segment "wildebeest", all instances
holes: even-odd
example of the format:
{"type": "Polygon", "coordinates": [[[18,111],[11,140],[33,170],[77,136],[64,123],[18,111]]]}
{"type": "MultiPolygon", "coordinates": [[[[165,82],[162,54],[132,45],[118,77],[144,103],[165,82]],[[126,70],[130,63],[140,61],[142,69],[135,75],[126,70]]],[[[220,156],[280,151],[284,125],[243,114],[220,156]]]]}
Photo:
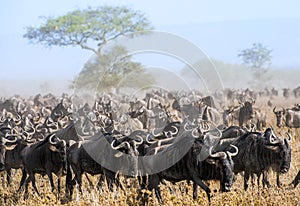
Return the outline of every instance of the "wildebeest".
{"type": "Polygon", "coordinates": [[[240,106],[232,106],[230,109],[226,109],[223,113],[223,123],[228,126],[229,123],[232,122],[237,121],[239,126],[242,126],[254,117],[254,113],[252,105],[254,104],[254,101],[246,101],[243,103],[240,102],[240,106]]]}
{"type": "Polygon", "coordinates": [[[260,109],[258,108],[253,108],[254,118],[253,118],[256,122],[256,128],[259,130],[261,130],[266,127],[266,113],[260,109]]]}
{"type": "Polygon", "coordinates": [[[61,140],[53,134],[50,134],[43,140],[27,146],[22,150],[21,155],[23,165],[22,174],[22,178],[20,182],[19,192],[22,188],[25,181],[25,191],[24,198],[28,197],[27,196],[28,190],[28,185],[30,181],[34,189],[37,194],[39,194],[35,182],[35,175],[36,173],[44,175],[47,174],[51,185],[52,191],[54,191],[54,185],[52,175],[53,172],[58,178],[58,195],[60,192],[60,177],[65,174],[66,174],[67,170],[66,148],[66,144],[64,140],[61,140]]]}
{"type": "Polygon", "coordinates": [[[222,131],[222,137],[221,137],[222,139],[227,138],[236,138],[241,136],[247,133],[248,131],[247,132],[244,128],[237,126],[231,126],[222,131]]]}
{"type": "MultiPolygon", "coordinates": [[[[35,139],[30,140],[28,139],[22,139],[21,137],[17,137],[17,141],[14,144],[13,149],[6,151],[5,158],[5,168],[7,175],[7,181],[8,185],[10,184],[11,180],[11,169],[21,169],[23,166],[21,155],[21,151],[28,145],[35,142],[35,139]]],[[[14,138],[17,136],[11,136],[10,137],[14,138]]]]}
{"type": "Polygon", "coordinates": [[[14,138],[14,140],[10,140],[2,136],[0,136],[0,171],[6,170],[5,169],[5,162],[6,152],[15,148],[17,139],[17,137],[14,138]],[[10,144],[12,145],[7,145],[10,144]]]}
{"type": "MultiPolygon", "coordinates": [[[[90,155],[92,151],[87,152],[87,148],[98,146],[97,149],[99,149],[99,145],[109,144],[107,146],[111,146],[112,150],[107,150],[118,152],[115,154],[110,154],[116,157],[120,157],[123,153],[133,155],[137,155],[137,146],[143,142],[132,141],[125,136],[118,139],[113,135],[109,133],[99,133],[89,138],[71,145],[67,152],[67,159],[69,164],[68,169],[66,180],[66,187],[68,196],[71,198],[73,193],[73,187],[77,184],[80,192],[82,192],[81,186],[82,184],[82,174],[87,173],[93,175],[99,174],[104,175],[108,184],[109,189],[112,189],[113,183],[121,186],[116,176],[116,171],[112,171],[104,167],[100,164],[101,160],[90,155]],[[72,178],[71,171],[69,167],[71,167],[74,174],[74,178],[72,178]]],[[[109,157],[109,154],[104,151],[97,151],[97,156],[102,156],[109,157]]],[[[108,162],[108,164],[116,164],[116,162],[108,162]]],[[[101,181],[99,181],[97,186],[100,186],[101,181]]]]}
{"type": "Polygon", "coordinates": [[[68,147],[70,145],[70,141],[79,142],[77,141],[83,140],[81,136],[78,133],[80,132],[79,128],[77,131],[76,128],[76,124],[73,122],[66,127],[66,128],[59,130],[56,134],[56,136],[60,138],[61,140],[65,140],[68,147]]]}
{"type": "MultiPolygon", "coordinates": [[[[204,147],[203,139],[195,138],[192,146],[184,156],[177,162],[172,166],[158,173],[154,174],[150,174],[148,177],[148,185],[146,182],[146,177],[143,177],[142,189],[146,188],[150,191],[154,189],[157,198],[161,204],[162,202],[162,198],[160,192],[159,185],[164,179],[173,183],[185,180],[189,181],[193,181],[195,185],[199,185],[206,193],[210,202],[210,189],[201,180],[213,180],[217,179],[220,180],[221,188],[224,191],[229,191],[232,185],[233,175],[233,162],[231,156],[237,155],[238,149],[236,148],[236,153],[231,153],[219,152],[215,154],[212,154],[212,149],[210,146],[207,158],[204,158],[200,155],[203,154],[202,148],[204,147]]],[[[174,150],[180,149],[182,148],[172,147],[177,144],[174,144],[166,148],[164,144],[161,148],[161,151],[157,151],[157,148],[152,149],[147,152],[147,155],[155,154],[158,152],[165,152],[166,150],[170,150],[174,152],[179,152],[174,150]]],[[[185,135],[185,138],[180,138],[184,141],[189,141],[185,135]]],[[[151,162],[149,162],[146,167],[152,167],[151,162]]],[[[180,145],[182,145],[181,141],[176,142],[180,145]]],[[[196,196],[194,193],[194,197],[196,196]]]]}
{"type": "Polygon", "coordinates": [[[245,123],[254,117],[253,109],[252,106],[254,102],[251,102],[247,101],[243,103],[239,110],[238,120],[239,124],[239,126],[243,126],[244,122],[245,123]]]}
{"type": "MultiPolygon", "coordinates": [[[[255,174],[259,177],[263,174],[265,176],[269,169],[273,169],[277,174],[277,185],[280,187],[279,175],[288,172],[290,167],[291,157],[291,148],[289,144],[289,139],[283,139],[274,135],[272,129],[268,128],[264,133],[250,132],[238,138],[231,143],[239,148],[239,152],[237,156],[233,157],[234,165],[235,163],[234,171],[235,173],[244,172],[244,189],[246,190],[248,187],[248,182],[249,178],[255,174]]],[[[269,187],[271,185],[268,181],[267,177],[263,177],[263,183],[269,187]]]]}
{"type": "Polygon", "coordinates": [[[279,127],[286,126],[292,128],[299,128],[300,126],[300,111],[296,111],[291,109],[286,109],[282,108],[282,110],[276,110],[276,107],[274,107],[273,111],[276,116],[277,120],[277,126],[279,127]]]}

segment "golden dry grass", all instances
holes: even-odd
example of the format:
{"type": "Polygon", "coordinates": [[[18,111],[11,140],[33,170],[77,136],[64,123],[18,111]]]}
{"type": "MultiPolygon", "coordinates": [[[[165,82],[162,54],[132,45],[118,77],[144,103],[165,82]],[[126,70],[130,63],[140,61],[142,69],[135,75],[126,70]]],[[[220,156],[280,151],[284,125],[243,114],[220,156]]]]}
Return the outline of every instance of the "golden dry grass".
{"type": "MultiPolygon", "coordinates": [[[[37,184],[41,197],[34,193],[30,184],[29,189],[29,198],[23,201],[23,192],[19,193],[16,192],[18,187],[21,176],[21,171],[16,171],[13,175],[13,182],[9,187],[5,185],[0,186],[0,205],[48,205],[125,205],[139,205],[137,198],[137,184],[135,179],[123,179],[122,182],[127,187],[126,192],[116,188],[114,192],[109,192],[105,186],[100,190],[94,189],[90,189],[84,175],[83,178],[83,194],[80,194],[76,188],[74,191],[73,201],[67,203],[64,194],[64,178],[62,181],[62,191],[60,195],[60,199],[57,199],[56,195],[51,192],[49,181],[47,177],[43,177],[36,175],[37,184]]],[[[278,205],[283,206],[300,205],[300,185],[294,189],[289,185],[297,173],[300,168],[300,134],[299,130],[292,130],[294,139],[291,141],[292,153],[292,158],[291,167],[288,173],[280,177],[283,184],[283,188],[277,188],[276,184],[275,175],[271,173],[270,178],[273,187],[269,189],[262,189],[258,190],[257,187],[250,188],[245,192],[243,189],[243,178],[239,175],[237,180],[233,186],[231,192],[225,193],[218,192],[219,186],[217,182],[207,182],[212,192],[211,205],[234,206],[264,205],[268,206],[278,205]]],[[[165,205],[207,205],[208,203],[206,195],[202,190],[198,189],[198,198],[194,201],[192,197],[192,185],[188,185],[184,182],[173,185],[169,183],[166,185],[161,185],[162,196],[164,200],[165,205]],[[170,192],[169,187],[174,191],[170,192]],[[188,192],[186,194],[186,188],[188,192]]],[[[273,108],[267,107],[264,100],[260,100],[255,105],[267,112],[268,120],[268,125],[273,125],[277,133],[288,131],[287,128],[279,129],[275,127],[275,117],[272,112],[273,108]]],[[[291,107],[297,100],[293,99],[288,102],[284,102],[278,98],[273,100],[274,105],[280,106],[291,107]]],[[[158,202],[153,192],[152,192],[147,205],[158,205],[158,202]]],[[[98,177],[95,176],[90,178],[96,186],[98,177]]],[[[56,178],[54,178],[56,185],[56,178]]]]}

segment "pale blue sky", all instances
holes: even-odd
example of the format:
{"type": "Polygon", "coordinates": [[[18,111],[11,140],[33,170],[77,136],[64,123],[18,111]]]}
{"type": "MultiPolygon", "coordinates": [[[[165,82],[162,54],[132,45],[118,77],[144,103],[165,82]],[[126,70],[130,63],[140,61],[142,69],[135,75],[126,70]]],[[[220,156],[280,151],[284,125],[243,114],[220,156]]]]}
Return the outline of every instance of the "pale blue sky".
{"type": "Polygon", "coordinates": [[[210,57],[233,63],[239,63],[237,56],[238,51],[248,47],[255,42],[261,42],[273,49],[273,67],[300,67],[299,51],[300,47],[300,1],[292,0],[283,1],[275,0],[258,1],[260,0],[242,1],[234,0],[220,1],[212,0],[208,1],[190,0],[181,1],[163,0],[125,0],[121,1],[113,0],[100,1],[90,0],[28,0],[24,1],[10,0],[0,0],[0,53],[1,57],[0,66],[0,79],[20,79],[34,77],[62,77],[72,79],[74,75],[78,73],[91,54],[89,51],[84,51],[77,47],[71,48],[64,48],[54,47],[50,49],[46,49],[39,45],[31,45],[22,36],[25,31],[24,27],[32,25],[37,27],[41,22],[38,16],[55,16],[62,15],[69,11],[80,8],[93,7],[101,5],[126,5],[144,12],[156,30],[171,32],[191,41],[200,48],[210,57]]]}

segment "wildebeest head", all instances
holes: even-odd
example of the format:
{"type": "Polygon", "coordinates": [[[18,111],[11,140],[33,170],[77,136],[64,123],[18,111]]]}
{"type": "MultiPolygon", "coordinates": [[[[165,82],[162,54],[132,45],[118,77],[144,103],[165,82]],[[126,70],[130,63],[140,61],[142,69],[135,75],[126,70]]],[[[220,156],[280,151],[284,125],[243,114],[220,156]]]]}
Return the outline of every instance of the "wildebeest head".
{"type": "Polygon", "coordinates": [[[218,167],[220,174],[220,183],[221,191],[226,192],[230,191],[231,188],[233,183],[234,175],[233,171],[234,165],[234,163],[231,157],[237,155],[238,153],[238,149],[236,146],[232,145],[231,145],[235,150],[233,153],[228,151],[224,152],[223,151],[212,154],[211,149],[213,148],[210,148],[209,152],[210,156],[205,160],[210,164],[215,164],[216,167],[218,167]]]}
{"type": "Polygon", "coordinates": [[[268,143],[266,144],[266,148],[273,151],[276,155],[276,164],[274,165],[279,165],[274,169],[278,170],[276,171],[282,173],[287,173],[290,167],[291,157],[291,148],[289,144],[290,139],[291,141],[291,137],[288,133],[288,138],[282,139],[284,138],[278,137],[273,133],[272,129],[268,128],[265,132],[265,137],[268,138],[268,143]]]}
{"type": "Polygon", "coordinates": [[[66,147],[66,143],[65,141],[60,139],[54,134],[52,134],[49,138],[49,149],[53,152],[58,155],[60,163],[62,164],[62,173],[65,175],[67,171],[67,164],[66,147]]]}
{"type": "Polygon", "coordinates": [[[276,112],[276,107],[274,107],[273,111],[276,117],[277,121],[277,126],[280,127],[284,125],[284,120],[285,110],[283,107],[282,110],[277,110],[276,112]]]}
{"type": "Polygon", "coordinates": [[[123,156],[122,160],[123,161],[118,163],[120,167],[119,169],[121,170],[125,170],[128,174],[133,176],[137,175],[138,168],[137,167],[137,158],[139,154],[138,150],[138,146],[143,143],[143,139],[142,138],[138,138],[139,140],[132,139],[126,136],[122,139],[118,139],[120,140],[115,139],[112,141],[111,146],[113,150],[118,151],[115,155],[115,157],[119,158],[119,157],[123,156]]]}
{"type": "Polygon", "coordinates": [[[5,154],[7,150],[11,150],[15,148],[16,144],[13,143],[16,143],[17,139],[17,137],[13,137],[15,138],[12,140],[6,139],[8,138],[2,137],[0,135],[0,171],[3,171],[5,168],[5,154]],[[8,145],[9,144],[11,145],[8,145]]]}
{"type": "Polygon", "coordinates": [[[251,102],[247,101],[243,103],[239,102],[241,103],[241,106],[239,112],[238,118],[239,122],[239,126],[241,126],[249,120],[253,118],[254,116],[253,108],[252,106],[254,103],[254,101],[251,102]]]}
{"type": "Polygon", "coordinates": [[[253,106],[252,108],[253,103],[248,101],[246,101],[243,106],[242,108],[244,108],[245,113],[246,111],[245,115],[249,115],[250,118],[253,118],[254,117],[253,106]]]}

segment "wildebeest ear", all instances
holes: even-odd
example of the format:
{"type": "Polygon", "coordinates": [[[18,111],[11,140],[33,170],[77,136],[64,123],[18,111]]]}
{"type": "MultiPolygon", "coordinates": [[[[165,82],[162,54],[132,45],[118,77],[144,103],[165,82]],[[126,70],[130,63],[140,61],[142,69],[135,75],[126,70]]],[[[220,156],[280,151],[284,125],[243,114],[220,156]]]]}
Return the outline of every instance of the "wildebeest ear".
{"type": "Polygon", "coordinates": [[[59,152],[59,151],[55,146],[51,145],[50,144],[49,149],[54,152],[59,152]]]}
{"type": "Polygon", "coordinates": [[[276,151],[276,152],[280,151],[280,147],[279,146],[275,146],[271,145],[273,146],[269,145],[265,145],[265,147],[266,149],[276,151]]]}
{"type": "Polygon", "coordinates": [[[206,159],[206,162],[210,164],[217,164],[217,162],[213,159],[208,159],[210,158],[206,159]]]}
{"type": "Polygon", "coordinates": [[[9,146],[5,145],[5,149],[8,150],[13,150],[17,145],[18,144],[14,144],[9,146]]]}

